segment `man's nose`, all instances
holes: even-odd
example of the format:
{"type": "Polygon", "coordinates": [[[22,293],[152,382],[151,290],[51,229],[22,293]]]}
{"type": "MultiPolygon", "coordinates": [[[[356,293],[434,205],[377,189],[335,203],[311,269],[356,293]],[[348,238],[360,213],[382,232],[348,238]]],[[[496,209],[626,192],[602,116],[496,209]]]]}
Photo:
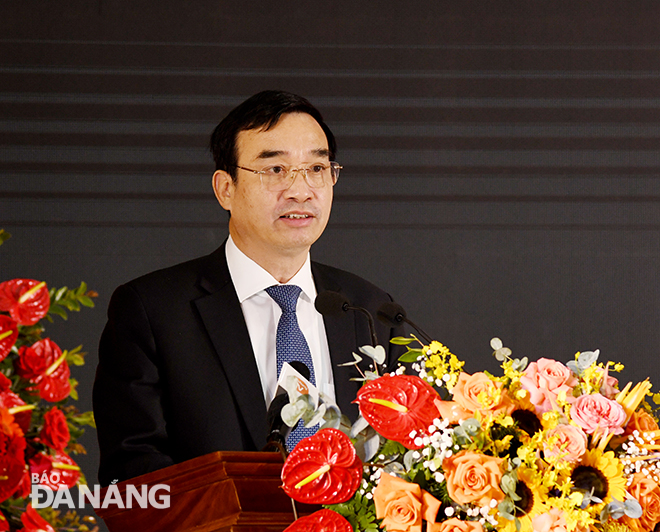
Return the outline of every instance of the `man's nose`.
{"type": "Polygon", "coordinates": [[[290,197],[303,197],[307,198],[312,196],[311,188],[307,180],[306,169],[294,169],[296,168],[290,170],[291,174],[291,185],[285,190],[285,194],[290,197]]]}

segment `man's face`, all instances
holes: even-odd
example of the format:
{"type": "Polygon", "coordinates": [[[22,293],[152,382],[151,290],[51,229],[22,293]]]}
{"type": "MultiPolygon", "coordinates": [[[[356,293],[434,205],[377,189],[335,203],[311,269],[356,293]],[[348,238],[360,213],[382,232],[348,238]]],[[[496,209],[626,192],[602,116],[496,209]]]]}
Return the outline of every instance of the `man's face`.
{"type": "MultiPolygon", "coordinates": [[[[330,182],[321,188],[310,188],[301,173],[297,173],[294,183],[287,190],[274,192],[266,189],[262,184],[259,175],[238,168],[236,184],[223,172],[215,172],[214,187],[219,200],[223,207],[231,212],[229,226],[232,237],[241,250],[261,265],[285,256],[293,257],[305,254],[322,233],[326,226],[330,215],[333,192],[330,182]]],[[[329,160],[327,139],[322,129],[313,117],[304,113],[291,113],[282,116],[277,124],[269,130],[260,129],[241,131],[237,136],[238,165],[255,170],[261,170],[267,166],[280,165],[290,168],[308,167],[319,162],[327,165],[329,160]]]]}

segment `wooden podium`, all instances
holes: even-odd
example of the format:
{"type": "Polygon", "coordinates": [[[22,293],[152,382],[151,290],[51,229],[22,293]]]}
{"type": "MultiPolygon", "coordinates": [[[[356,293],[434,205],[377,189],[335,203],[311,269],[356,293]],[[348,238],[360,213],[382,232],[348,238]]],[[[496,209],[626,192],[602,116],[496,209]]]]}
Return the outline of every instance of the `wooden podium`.
{"type": "MultiPolygon", "coordinates": [[[[291,501],[281,488],[280,474],[283,462],[280,453],[248,452],[215,452],[141,476],[117,484],[122,501],[126,502],[126,485],[136,486],[162,484],[170,486],[170,507],[162,509],[151,507],[141,508],[133,501],[133,508],[125,509],[114,506],[105,509],[97,508],[96,512],[105,522],[111,532],[282,532],[294,519],[291,501]]],[[[299,515],[309,514],[319,508],[297,503],[299,515]]],[[[105,488],[102,492],[101,501],[105,496],[105,488]]]]}

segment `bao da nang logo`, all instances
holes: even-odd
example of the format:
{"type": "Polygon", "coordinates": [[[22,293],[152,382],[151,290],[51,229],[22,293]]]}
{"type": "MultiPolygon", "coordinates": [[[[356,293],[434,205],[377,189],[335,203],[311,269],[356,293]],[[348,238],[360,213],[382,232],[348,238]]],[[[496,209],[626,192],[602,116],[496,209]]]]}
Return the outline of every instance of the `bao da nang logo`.
{"type": "Polygon", "coordinates": [[[101,493],[101,486],[93,485],[93,492],[88,485],[79,485],[77,501],[72,495],[68,487],[60,486],[56,491],[40,483],[51,481],[50,485],[56,485],[60,482],[59,471],[50,471],[50,476],[43,478],[36,473],[31,475],[32,485],[30,497],[33,508],[40,508],[51,507],[55,509],[62,507],[83,509],[87,501],[95,509],[100,508],[104,509],[113,507],[130,509],[138,507],[164,509],[170,507],[170,485],[156,484],[151,486],[143,485],[126,485],[123,498],[118,486],[113,483],[108,487],[104,494],[101,493]]]}

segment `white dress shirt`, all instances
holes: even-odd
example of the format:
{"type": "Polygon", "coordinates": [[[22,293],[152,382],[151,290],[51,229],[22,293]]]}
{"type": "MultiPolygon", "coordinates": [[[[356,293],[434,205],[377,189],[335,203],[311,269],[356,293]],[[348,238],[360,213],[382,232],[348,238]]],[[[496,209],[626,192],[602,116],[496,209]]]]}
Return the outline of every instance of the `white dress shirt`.
{"type": "MultiPolygon", "coordinates": [[[[247,327],[259,374],[265,402],[269,405],[275,394],[277,386],[276,348],[276,332],[282,308],[266,293],[265,289],[271,286],[281,284],[269,273],[238,249],[230,235],[226,244],[226,257],[229,270],[241,307],[247,327]]],[[[308,343],[312,358],[317,388],[335,402],[335,395],[332,368],[326,334],[322,316],[313,306],[317,294],[312,275],[309,253],[305,262],[299,271],[285,284],[298,285],[302,290],[297,303],[296,313],[299,325],[308,343]]]]}

